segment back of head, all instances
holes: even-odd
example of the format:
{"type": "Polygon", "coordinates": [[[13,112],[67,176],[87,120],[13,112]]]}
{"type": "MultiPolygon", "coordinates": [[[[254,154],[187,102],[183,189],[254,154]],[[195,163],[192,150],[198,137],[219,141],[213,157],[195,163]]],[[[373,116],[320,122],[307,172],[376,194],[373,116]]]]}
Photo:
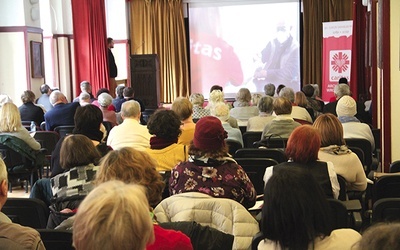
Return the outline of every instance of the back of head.
{"type": "Polygon", "coordinates": [[[86,92],[82,92],[79,96],[79,101],[82,102],[90,103],[90,95],[86,92]]]}
{"type": "Polygon", "coordinates": [[[178,140],[178,138],[181,133],[180,127],[181,125],[181,121],[178,115],[174,111],[170,110],[161,109],[156,111],[155,113],[151,115],[147,123],[147,127],[150,134],[156,135],[157,137],[166,139],[171,140],[178,140]]]}
{"type": "Polygon", "coordinates": [[[302,89],[303,94],[304,93],[306,97],[312,98],[314,95],[315,90],[313,86],[310,84],[305,85],[302,89]]]}
{"type": "Polygon", "coordinates": [[[336,108],[336,112],[338,116],[338,117],[345,116],[350,116],[348,117],[355,116],[357,113],[357,106],[355,100],[350,96],[349,95],[345,95],[338,100],[336,108]]]}
{"type": "Polygon", "coordinates": [[[240,88],[236,95],[236,100],[240,102],[249,103],[251,100],[251,94],[249,90],[250,89],[245,88],[241,88],[241,90],[240,88]]]}
{"type": "Polygon", "coordinates": [[[89,82],[87,81],[82,81],[80,84],[81,91],[90,92],[91,92],[91,86],[89,82]]]}
{"type": "Polygon", "coordinates": [[[19,111],[16,105],[11,102],[6,102],[8,103],[4,103],[0,109],[0,118],[1,116],[0,123],[0,132],[14,132],[18,130],[22,125],[19,111]]]}
{"type": "Polygon", "coordinates": [[[347,84],[348,86],[348,79],[344,77],[343,77],[338,80],[338,84],[347,84]]]}
{"type": "Polygon", "coordinates": [[[120,85],[116,87],[116,94],[119,98],[123,98],[124,95],[123,94],[125,87],[124,85],[120,85]]]}
{"type": "Polygon", "coordinates": [[[334,94],[336,98],[337,99],[338,99],[346,95],[350,95],[351,92],[350,91],[349,85],[345,84],[337,84],[336,86],[335,84],[334,90],[334,94]]]}
{"type": "Polygon", "coordinates": [[[135,118],[139,117],[140,113],[140,105],[137,101],[131,100],[130,101],[126,101],[122,104],[121,109],[121,115],[125,118],[135,118]]]}
{"type": "Polygon", "coordinates": [[[21,100],[24,104],[27,103],[33,103],[35,100],[35,95],[32,91],[28,90],[26,90],[26,92],[25,90],[21,96],[21,100]]]}
{"type": "Polygon", "coordinates": [[[222,102],[215,104],[210,110],[211,115],[216,117],[220,119],[222,122],[226,122],[229,118],[230,117],[229,113],[229,109],[228,105],[222,102]]]}
{"type": "Polygon", "coordinates": [[[285,89],[285,85],[281,84],[277,86],[279,87],[276,88],[276,93],[279,97],[280,92],[284,87],[285,89]]]}
{"type": "Polygon", "coordinates": [[[400,249],[400,240],[399,242],[400,234],[400,222],[394,222],[392,223],[379,223],[374,225],[370,227],[364,232],[363,232],[361,241],[359,242],[358,249],[368,250],[383,249],[400,249]]]}
{"type": "Polygon", "coordinates": [[[113,99],[111,95],[107,93],[101,93],[98,97],[98,102],[100,106],[105,108],[109,107],[112,103],[112,99],[113,99]]]}
{"type": "Polygon", "coordinates": [[[194,93],[190,95],[189,100],[193,105],[196,105],[201,107],[204,103],[204,96],[200,93],[194,93]]]}
{"type": "Polygon", "coordinates": [[[295,94],[293,89],[289,87],[284,87],[284,89],[283,87],[279,93],[279,97],[284,97],[288,99],[289,101],[293,103],[294,101],[295,94]]]}
{"type": "Polygon", "coordinates": [[[191,102],[188,99],[184,97],[177,97],[172,104],[171,109],[172,110],[179,116],[182,121],[188,118],[192,115],[193,111],[193,106],[191,102]]]}
{"type": "Polygon", "coordinates": [[[136,150],[130,147],[123,147],[122,149],[110,151],[106,156],[102,158],[99,165],[99,169],[96,174],[95,185],[100,184],[112,180],[117,180],[122,181],[128,184],[139,184],[147,188],[147,197],[151,206],[154,206],[159,203],[162,197],[162,193],[165,185],[160,174],[156,170],[156,161],[145,152],[136,150]]]}
{"type": "Polygon", "coordinates": [[[332,145],[339,145],[337,146],[345,145],[345,142],[343,136],[343,129],[342,125],[336,116],[332,114],[328,113],[326,114],[322,114],[318,116],[313,125],[319,132],[321,137],[321,147],[326,147],[332,145]]]}
{"type": "Polygon", "coordinates": [[[50,95],[49,100],[50,98],[50,103],[54,106],[57,102],[62,101],[65,97],[63,93],[57,90],[56,91],[52,91],[52,93],[50,95]]]}
{"type": "Polygon", "coordinates": [[[295,96],[294,103],[301,107],[302,107],[306,108],[308,103],[308,101],[304,93],[300,91],[299,91],[295,93],[295,96]]]}
{"type": "Polygon", "coordinates": [[[100,126],[103,120],[103,115],[100,109],[93,105],[88,105],[84,106],[78,107],[75,113],[74,118],[74,125],[75,127],[73,131],[74,134],[82,134],[94,140],[101,141],[103,135],[100,131],[100,126]]]}
{"type": "Polygon", "coordinates": [[[318,158],[318,152],[320,148],[321,142],[320,135],[317,129],[309,125],[302,125],[293,130],[289,138],[287,143],[287,147],[285,152],[288,158],[295,162],[304,164],[316,161],[318,158]]]}
{"type": "Polygon", "coordinates": [[[210,89],[210,93],[215,90],[221,90],[219,91],[223,92],[223,87],[218,85],[213,85],[210,89]]]}
{"type": "Polygon", "coordinates": [[[273,103],[274,99],[270,96],[265,96],[261,98],[257,106],[260,112],[264,112],[268,114],[272,114],[273,110],[273,103]]]}
{"type": "Polygon", "coordinates": [[[134,93],[135,93],[133,88],[131,87],[125,87],[123,90],[123,94],[124,98],[132,98],[134,97],[134,93]]]}
{"type": "Polygon", "coordinates": [[[275,85],[271,83],[267,84],[264,87],[264,89],[265,95],[273,97],[275,93],[275,85]]]}
{"type": "Polygon", "coordinates": [[[209,98],[209,102],[214,102],[212,103],[219,102],[224,102],[224,93],[220,90],[213,90],[210,94],[209,98]]]}
{"type": "Polygon", "coordinates": [[[314,93],[313,97],[319,96],[320,94],[320,89],[318,84],[311,84],[311,85],[314,89],[314,93]]]}
{"type": "Polygon", "coordinates": [[[41,84],[40,91],[43,95],[44,94],[48,94],[48,93],[51,89],[49,85],[45,84],[43,84],[42,86],[41,84]]]}
{"type": "Polygon", "coordinates": [[[258,93],[255,93],[251,95],[251,98],[252,106],[257,106],[259,102],[262,97],[262,95],[258,93]]]}
{"type": "Polygon", "coordinates": [[[92,163],[92,164],[96,165],[101,157],[100,153],[99,153],[91,140],[87,137],[83,135],[78,134],[74,135],[68,135],[62,143],[60,153],[60,164],[63,169],[69,169],[80,166],[85,166],[92,163]]]}
{"type": "Polygon", "coordinates": [[[331,231],[328,210],[329,212],[329,205],[320,186],[310,172],[303,168],[290,166],[282,166],[273,170],[273,174],[266,184],[264,194],[264,204],[262,213],[261,230],[266,238],[279,244],[282,249],[308,249],[308,245],[317,237],[322,237],[330,235],[331,231]]]}
{"type": "Polygon", "coordinates": [[[147,244],[154,242],[154,237],[153,224],[149,212],[149,208],[143,187],[138,185],[128,185],[118,181],[111,181],[100,185],[90,192],[80,205],[74,221],[74,225],[73,244],[77,250],[113,249],[130,250],[141,250],[145,249],[147,244]]]}
{"type": "Polygon", "coordinates": [[[276,115],[290,115],[292,111],[292,104],[287,98],[281,97],[277,97],[279,98],[275,98],[273,102],[273,111],[274,111],[276,115]]]}

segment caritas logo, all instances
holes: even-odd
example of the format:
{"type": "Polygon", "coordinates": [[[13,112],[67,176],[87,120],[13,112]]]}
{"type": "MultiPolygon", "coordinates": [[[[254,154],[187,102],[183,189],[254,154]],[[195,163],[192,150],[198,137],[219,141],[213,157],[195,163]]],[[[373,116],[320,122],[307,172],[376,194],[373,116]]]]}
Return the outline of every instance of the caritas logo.
{"type": "Polygon", "coordinates": [[[350,74],[351,54],[351,50],[331,50],[330,53],[330,66],[329,75],[330,81],[334,82],[338,81],[341,77],[347,77],[349,80],[350,74]]]}

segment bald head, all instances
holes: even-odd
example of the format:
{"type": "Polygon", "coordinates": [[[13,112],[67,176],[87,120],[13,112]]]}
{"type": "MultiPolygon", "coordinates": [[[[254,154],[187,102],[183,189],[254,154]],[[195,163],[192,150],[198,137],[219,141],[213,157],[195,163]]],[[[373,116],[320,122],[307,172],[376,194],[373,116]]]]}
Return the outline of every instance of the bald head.
{"type": "Polygon", "coordinates": [[[140,105],[137,101],[131,100],[123,103],[121,107],[121,114],[122,118],[140,119],[140,113],[141,115],[140,109],[140,105]]]}
{"type": "Polygon", "coordinates": [[[67,103],[67,100],[65,96],[62,92],[58,91],[53,91],[50,95],[50,103],[54,106],[60,103],[67,103]]]}

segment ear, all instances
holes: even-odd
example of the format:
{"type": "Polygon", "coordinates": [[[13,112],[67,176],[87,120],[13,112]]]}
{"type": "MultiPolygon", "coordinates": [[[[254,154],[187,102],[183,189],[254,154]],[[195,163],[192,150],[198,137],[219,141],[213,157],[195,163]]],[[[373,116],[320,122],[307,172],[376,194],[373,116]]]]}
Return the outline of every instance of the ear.
{"type": "Polygon", "coordinates": [[[7,196],[8,192],[8,182],[6,180],[2,180],[4,181],[1,181],[0,186],[0,196],[7,196]]]}

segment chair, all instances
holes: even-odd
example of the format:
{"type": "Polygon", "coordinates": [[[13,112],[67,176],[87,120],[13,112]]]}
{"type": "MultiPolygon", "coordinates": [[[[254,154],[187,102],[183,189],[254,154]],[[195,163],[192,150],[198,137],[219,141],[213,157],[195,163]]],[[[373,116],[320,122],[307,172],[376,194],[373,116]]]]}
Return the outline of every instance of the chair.
{"type": "Polygon", "coordinates": [[[346,181],[344,177],[340,175],[337,175],[337,177],[339,184],[340,188],[339,195],[338,199],[342,201],[346,201],[347,200],[347,196],[346,192],[347,190],[346,185],[346,181]]]}
{"type": "Polygon", "coordinates": [[[400,219],[400,198],[386,198],[378,200],[374,203],[372,211],[372,221],[373,223],[380,222],[388,222],[399,221],[400,219]]]}
{"type": "Polygon", "coordinates": [[[385,198],[400,198],[400,176],[398,175],[386,175],[388,176],[383,176],[378,179],[375,183],[373,189],[373,201],[374,203],[379,200],[385,198]]]}
{"type": "Polygon", "coordinates": [[[72,243],[72,232],[70,231],[65,230],[43,229],[37,229],[37,230],[40,234],[42,240],[46,249],[68,250],[73,250],[72,243]]]}
{"type": "Polygon", "coordinates": [[[243,148],[241,143],[239,141],[231,139],[225,139],[226,144],[227,144],[229,149],[229,153],[233,156],[237,150],[243,148]]]}
{"type": "Polygon", "coordinates": [[[370,172],[373,160],[372,150],[371,147],[371,143],[366,139],[359,139],[354,138],[350,139],[345,139],[346,145],[350,147],[357,147],[363,150],[364,154],[364,168],[367,175],[370,172]]]}
{"type": "Polygon", "coordinates": [[[51,168],[50,164],[51,160],[51,156],[60,138],[59,134],[54,131],[36,131],[34,135],[33,134],[33,138],[41,144],[41,148],[45,150],[45,154],[46,162],[44,166],[48,166],[47,169],[47,178],[49,175],[49,171],[51,168]]]}
{"type": "Polygon", "coordinates": [[[46,123],[44,120],[40,125],[40,130],[45,131],[46,131],[46,123]]]}
{"type": "Polygon", "coordinates": [[[389,167],[390,173],[395,173],[400,172],[400,160],[397,160],[399,161],[392,162],[389,167]]]}
{"type": "Polygon", "coordinates": [[[285,148],[288,140],[288,138],[276,138],[268,137],[270,138],[266,138],[254,143],[256,146],[257,147],[275,148],[285,148]]]}
{"type": "Polygon", "coordinates": [[[287,158],[284,151],[282,149],[270,148],[243,148],[237,150],[234,156],[234,158],[271,158],[275,160],[279,163],[287,161],[287,158]]]}
{"type": "Polygon", "coordinates": [[[257,193],[258,194],[263,194],[264,192],[264,183],[263,178],[265,171],[266,168],[272,166],[276,165],[279,163],[275,160],[270,158],[234,158],[237,162],[244,170],[252,182],[257,193]]]}
{"type": "Polygon", "coordinates": [[[349,149],[358,156],[359,159],[363,166],[365,166],[365,162],[364,151],[360,148],[358,147],[348,146],[349,149]]]}
{"type": "Polygon", "coordinates": [[[241,130],[242,135],[246,132],[247,128],[247,126],[239,126],[240,132],[241,130]]]}
{"type": "Polygon", "coordinates": [[[62,126],[58,126],[54,128],[54,131],[58,133],[60,137],[60,138],[72,133],[72,132],[75,127],[74,125],[64,125],[62,126]]]}
{"type": "Polygon", "coordinates": [[[49,209],[44,202],[38,199],[30,198],[8,198],[5,204],[2,209],[2,212],[8,216],[13,222],[21,225],[30,227],[35,228],[46,228],[48,218],[49,214],[49,209]]]}
{"type": "Polygon", "coordinates": [[[330,211],[329,211],[332,227],[332,229],[349,228],[350,228],[349,219],[349,215],[345,205],[340,201],[335,199],[327,199],[330,207],[330,211]]]}
{"type": "Polygon", "coordinates": [[[255,148],[255,146],[253,144],[261,139],[262,132],[254,131],[248,131],[242,134],[244,144],[244,148],[255,148]]]}

